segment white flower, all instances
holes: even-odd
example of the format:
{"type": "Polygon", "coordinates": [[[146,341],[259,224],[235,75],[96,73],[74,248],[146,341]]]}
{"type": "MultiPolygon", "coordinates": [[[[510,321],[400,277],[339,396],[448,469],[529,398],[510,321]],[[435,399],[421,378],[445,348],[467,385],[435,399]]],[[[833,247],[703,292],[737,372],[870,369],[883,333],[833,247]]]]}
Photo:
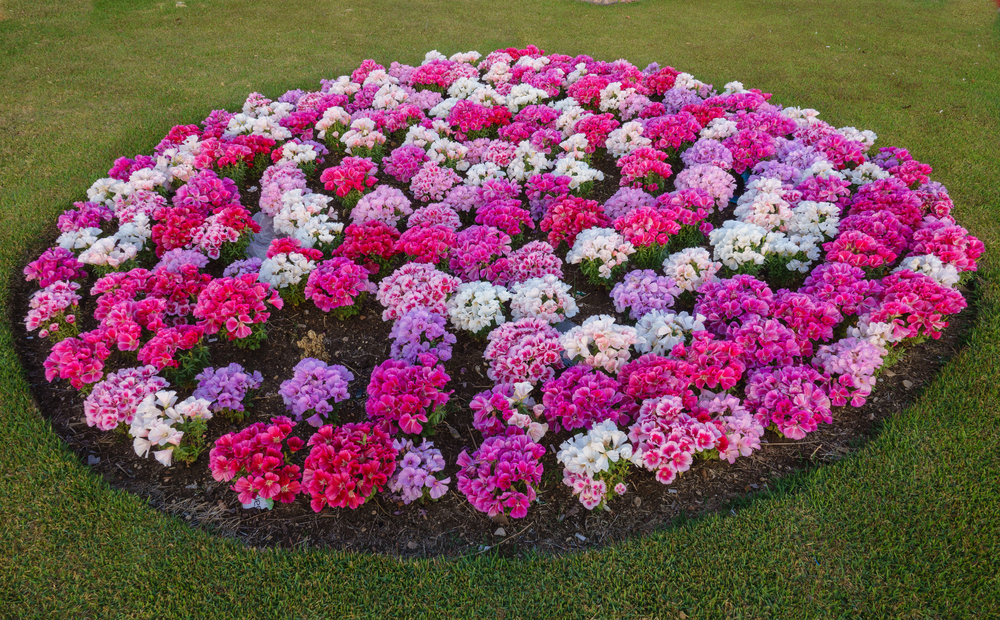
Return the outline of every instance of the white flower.
{"type": "Polygon", "coordinates": [[[572,248],[567,254],[566,261],[571,264],[579,264],[586,260],[592,260],[599,263],[598,270],[601,278],[610,278],[614,268],[627,262],[630,255],[635,253],[635,247],[612,228],[595,228],[582,231],[577,237],[572,248]]]}
{"type": "Polygon", "coordinates": [[[563,157],[555,161],[555,166],[552,171],[553,176],[568,176],[571,180],[569,186],[570,190],[575,190],[585,183],[593,181],[604,181],[604,175],[601,171],[590,167],[586,162],[578,160],[572,157],[563,157]]]}
{"type": "Polygon", "coordinates": [[[630,121],[625,123],[620,127],[610,132],[606,141],[606,147],[609,153],[616,158],[620,158],[625,155],[639,148],[647,147],[651,145],[652,141],[642,135],[643,131],[643,125],[635,121],[630,121]]]}
{"type": "Polygon", "coordinates": [[[312,271],[316,268],[316,262],[298,253],[280,253],[264,260],[261,265],[259,276],[259,281],[266,282],[279,289],[297,285],[312,271]]]}
{"type": "Polygon", "coordinates": [[[481,186],[486,180],[503,179],[507,176],[505,169],[492,162],[483,162],[472,166],[468,168],[464,184],[471,186],[481,186]]]}
{"type": "Polygon", "coordinates": [[[193,419],[212,419],[212,414],[209,409],[210,401],[198,398],[190,397],[177,404],[175,391],[161,391],[149,395],[138,405],[129,430],[130,435],[133,436],[133,449],[139,457],[146,457],[152,447],[166,447],[166,449],[154,451],[154,457],[165,466],[171,466],[173,447],[181,444],[185,433],[174,426],[193,419]]]}
{"type": "Polygon", "coordinates": [[[513,158],[506,169],[508,177],[519,181],[523,181],[534,174],[540,173],[553,167],[553,163],[546,158],[545,154],[537,150],[529,141],[525,140],[520,142],[515,150],[513,158]]]}
{"type": "Polygon", "coordinates": [[[700,314],[692,316],[685,312],[675,313],[663,310],[652,310],[641,318],[636,326],[637,334],[643,338],[644,342],[637,344],[636,349],[641,353],[652,353],[662,356],[667,356],[676,345],[686,342],[688,336],[695,331],[705,331],[704,316],[700,314]]]}
{"type": "Polygon", "coordinates": [[[483,281],[477,281],[460,284],[456,292],[446,301],[452,325],[456,328],[476,333],[488,328],[493,328],[505,322],[504,309],[503,304],[511,299],[511,295],[505,288],[483,281]]]}
{"type": "Polygon", "coordinates": [[[97,227],[89,227],[63,233],[57,238],[56,243],[59,247],[69,250],[87,249],[97,242],[98,238],[102,234],[102,230],[97,227]]]}
{"type": "Polygon", "coordinates": [[[560,280],[553,274],[547,274],[542,277],[532,278],[520,283],[512,284],[511,311],[514,320],[526,317],[532,317],[539,318],[553,324],[576,316],[579,310],[571,292],[570,285],[560,280]]]}
{"type": "Polygon", "coordinates": [[[891,176],[888,172],[872,162],[866,162],[852,170],[844,170],[843,173],[846,179],[850,181],[853,185],[860,186],[870,183],[874,181],[887,178],[891,176]]]}
{"type": "Polygon", "coordinates": [[[522,108],[528,105],[541,103],[545,99],[549,98],[548,93],[544,90],[539,89],[527,84],[517,84],[511,88],[511,90],[506,97],[507,106],[511,113],[515,114],[522,108]]]}
{"type": "Polygon", "coordinates": [[[907,270],[928,275],[941,285],[951,288],[958,284],[960,278],[959,273],[955,265],[943,262],[940,258],[932,254],[916,256],[909,256],[903,259],[900,265],[894,269],[893,273],[903,270],[907,270]]]}
{"type": "Polygon", "coordinates": [[[863,143],[867,148],[871,148],[877,139],[877,135],[873,131],[867,130],[859,130],[855,127],[847,126],[836,130],[847,139],[851,141],[863,143]]]}
{"type": "Polygon", "coordinates": [[[117,238],[113,236],[97,240],[92,246],[79,255],[77,260],[82,263],[95,265],[108,266],[115,268],[136,256],[139,250],[133,245],[119,245],[117,238]]]}
{"type": "Polygon", "coordinates": [[[768,230],[755,224],[731,220],[724,222],[723,227],[713,230],[708,237],[714,248],[713,258],[733,270],[737,270],[744,264],[751,263],[762,265],[771,249],[768,240],[768,230]]]}
{"type": "Polygon", "coordinates": [[[709,122],[707,126],[701,130],[698,137],[721,141],[729,137],[737,134],[738,130],[736,122],[725,118],[716,118],[709,122]]]}
{"type": "Polygon", "coordinates": [[[611,111],[616,112],[622,108],[626,99],[635,92],[635,88],[622,88],[621,82],[611,82],[600,91],[600,98],[599,107],[602,112],[607,112],[611,111]]]}
{"type": "Polygon", "coordinates": [[[292,236],[300,241],[303,247],[308,248],[314,247],[317,243],[325,245],[333,244],[337,236],[344,230],[344,224],[339,222],[332,221],[327,214],[320,214],[310,218],[296,228],[295,232],[292,236]]]}
{"type": "MultiPolygon", "coordinates": [[[[334,106],[325,110],[321,119],[316,124],[317,135],[320,140],[325,140],[327,136],[327,131],[336,124],[345,127],[351,126],[351,116],[342,107],[334,106]]],[[[335,133],[330,136],[332,138],[339,138],[339,134],[335,133]]]]}
{"type": "Polygon", "coordinates": [[[404,146],[410,144],[423,148],[428,148],[426,147],[440,138],[439,134],[435,131],[424,127],[420,125],[414,125],[409,128],[403,142],[404,146]]]}
{"type": "Polygon", "coordinates": [[[317,157],[317,153],[312,145],[308,144],[287,143],[282,147],[281,158],[274,164],[279,164],[287,162],[293,162],[297,164],[307,163],[315,161],[317,157]]]}
{"type": "Polygon", "coordinates": [[[583,324],[568,331],[559,338],[569,359],[581,358],[582,362],[594,368],[600,368],[610,373],[616,373],[620,367],[630,359],[630,348],[634,345],[644,342],[635,328],[616,324],[615,319],[607,315],[594,315],[585,320],[583,324]]]}
{"type": "Polygon", "coordinates": [[[298,229],[303,226],[316,215],[336,213],[330,209],[329,204],[333,198],[322,194],[312,193],[307,189],[293,189],[281,193],[281,206],[274,218],[273,225],[276,232],[286,235],[295,235],[298,229]]]}

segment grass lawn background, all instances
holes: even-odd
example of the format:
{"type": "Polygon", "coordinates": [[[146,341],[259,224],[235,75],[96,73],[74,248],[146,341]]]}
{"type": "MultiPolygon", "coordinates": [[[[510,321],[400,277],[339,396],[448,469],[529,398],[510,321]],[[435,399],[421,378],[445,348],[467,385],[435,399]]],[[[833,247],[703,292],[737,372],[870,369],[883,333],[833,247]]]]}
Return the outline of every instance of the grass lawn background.
{"type": "Polygon", "coordinates": [[[901,146],[934,167],[933,179],[945,183],[956,203],[958,220],[988,245],[979,287],[980,318],[964,349],[917,402],[887,423],[876,439],[839,463],[799,476],[732,513],[709,517],[606,549],[557,557],[499,558],[489,553],[465,559],[412,561],[337,552],[254,550],[188,527],[94,477],[59,440],[32,402],[4,320],[0,327],[0,618],[231,617],[351,618],[355,617],[780,618],[857,617],[954,618],[1000,616],[1000,441],[997,434],[1000,327],[997,256],[1000,175],[1000,24],[992,2],[745,0],[727,2],[652,0],[602,7],[569,0],[450,1],[199,1],[100,1],[31,2],[0,0],[0,302],[7,306],[9,286],[26,257],[52,236],[54,219],[120,156],[148,153],[172,124],[199,122],[213,108],[237,109],[251,90],[275,97],[292,88],[316,88],[319,79],[348,73],[365,58],[416,64],[430,48],[450,53],[533,43],[548,51],[671,65],[719,87],[733,79],[774,94],[776,103],[817,108],[828,123],[875,130],[880,146],[901,146]]]}

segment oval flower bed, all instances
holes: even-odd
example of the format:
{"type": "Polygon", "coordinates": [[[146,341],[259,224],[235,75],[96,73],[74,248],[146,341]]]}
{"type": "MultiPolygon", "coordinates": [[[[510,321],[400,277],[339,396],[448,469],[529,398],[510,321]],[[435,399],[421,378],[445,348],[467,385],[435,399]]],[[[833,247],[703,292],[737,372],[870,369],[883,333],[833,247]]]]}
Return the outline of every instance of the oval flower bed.
{"type": "Polygon", "coordinates": [[[445,501],[453,511],[477,511],[511,528],[550,498],[573,496],[587,512],[642,504],[634,489],[673,485],[699,460],[716,461],[713,472],[753,459],[763,445],[804,441],[846,409],[865,405],[881,368],[913,343],[936,338],[966,303],[957,287],[975,269],[983,244],[953,220],[948,192],[905,149],[875,146],[873,132],[827,125],[815,110],[775,106],[768,95],[734,81],[719,89],[671,68],[548,54],[531,47],[444,56],[432,51],[418,67],[367,60],[351,74],[272,100],[253,92],[239,112],[215,111],[199,125],[175,126],[151,154],[119,159],[58,222],[59,239],[23,271],[32,286],[25,323],[28,339],[44,342],[44,377],[78,390],[83,409],[70,414],[104,434],[99,442],[124,473],[190,489],[221,506],[298,521],[304,514],[359,508],[374,499],[388,520],[412,518],[445,501]]]}

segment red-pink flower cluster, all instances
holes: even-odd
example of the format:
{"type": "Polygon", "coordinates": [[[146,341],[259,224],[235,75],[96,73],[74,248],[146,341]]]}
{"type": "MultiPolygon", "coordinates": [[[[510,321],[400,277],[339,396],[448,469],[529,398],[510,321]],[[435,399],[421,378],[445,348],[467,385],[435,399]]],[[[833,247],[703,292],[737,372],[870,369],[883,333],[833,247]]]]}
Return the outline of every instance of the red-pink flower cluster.
{"type": "Polygon", "coordinates": [[[692,383],[700,389],[720,387],[723,391],[731,389],[740,381],[746,368],[743,358],[743,348],[738,344],[730,340],[720,339],[709,331],[695,331],[692,335],[692,341],[689,345],[679,344],[671,351],[671,356],[688,361],[692,383]]]}
{"type": "Polygon", "coordinates": [[[416,200],[426,202],[442,200],[450,189],[456,185],[460,185],[462,180],[452,168],[438,166],[436,162],[430,161],[423,163],[419,171],[411,177],[409,188],[416,200]]]}
{"type": "Polygon", "coordinates": [[[378,168],[370,158],[344,157],[340,164],[326,169],[321,173],[320,179],[327,191],[334,191],[338,197],[344,198],[355,191],[357,198],[366,193],[377,183],[376,175],[378,168]]]}
{"type": "Polygon", "coordinates": [[[593,114],[585,116],[576,123],[574,127],[574,132],[584,134],[587,139],[587,146],[584,152],[593,153],[598,148],[605,148],[609,133],[617,128],[621,125],[610,112],[603,114],[593,114]]]}
{"type": "Polygon", "coordinates": [[[383,159],[383,168],[386,173],[402,183],[408,183],[421,168],[424,162],[429,161],[425,150],[413,144],[401,146],[393,150],[390,155],[383,159]]]}
{"type": "Polygon", "coordinates": [[[606,227],[612,222],[604,213],[603,208],[598,202],[568,195],[555,200],[549,207],[539,225],[541,230],[548,233],[547,239],[553,248],[558,248],[563,241],[572,248],[578,234],[584,230],[595,227],[606,227]]]}
{"type": "Polygon", "coordinates": [[[774,155],[776,149],[774,140],[769,134],[753,130],[744,130],[724,140],[723,145],[730,150],[733,156],[733,170],[741,174],[761,161],[774,155]]]}
{"type": "Polygon", "coordinates": [[[199,345],[204,334],[204,328],[199,325],[178,325],[157,330],[152,337],[137,353],[137,359],[144,364],[154,366],[158,371],[167,367],[178,368],[179,364],[175,358],[177,352],[183,350],[190,350],[199,345]]]}
{"type": "Polygon", "coordinates": [[[457,244],[457,238],[453,229],[443,225],[412,226],[402,233],[397,243],[396,249],[409,257],[412,261],[423,263],[440,264],[446,260],[451,250],[457,244]]]}
{"type": "Polygon", "coordinates": [[[976,261],[985,251],[984,244],[977,238],[970,235],[966,229],[943,219],[928,217],[914,234],[912,239],[911,254],[918,255],[932,254],[938,257],[942,262],[952,264],[960,271],[976,271],[977,267],[976,261]]]}
{"type": "Polygon", "coordinates": [[[46,380],[51,382],[58,378],[68,380],[75,389],[83,389],[84,385],[99,381],[103,375],[104,361],[110,356],[111,351],[106,342],[107,338],[103,329],[82,333],[77,337],[71,337],[56,343],[43,364],[46,380]]]}
{"type": "Polygon", "coordinates": [[[557,256],[549,243],[542,241],[532,241],[510,254],[507,264],[508,284],[523,282],[529,279],[541,277],[551,274],[562,280],[563,275],[562,268],[562,260],[557,256]]]}
{"type": "Polygon", "coordinates": [[[312,509],[319,513],[325,506],[357,509],[375,493],[382,490],[395,470],[397,452],[389,435],[372,423],[348,424],[338,427],[327,425],[319,429],[307,442],[311,449],[305,461],[305,469],[302,481],[302,490],[310,496],[312,509]]]}
{"type": "Polygon", "coordinates": [[[665,246],[670,242],[670,238],[681,230],[680,224],[675,220],[671,218],[668,211],[650,207],[640,207],[627,213],[613,222],[614,228],[620,232],[625,239],[638,249],[653,246],[665,246]]]}
{"type": "Polygon", "coordinates": [[[309,275],[304,291],[305,298],[313,300],[317,307],[325,312],[340,308],[354,305],[356,298],[364,293],[374,293],[377,287],[368,280],[369,274],[367,270],[348,259],[343,257],[336,257],[319,263],[309,275]]]}
{"type": "Polygon", "coordinates": [[[342,244],[335,249],[334,254],[364,265],[372,273],[378,273],[381,265],[387,264],[390,259],[398,253],[399,249],[397,244],[400,237],[399,231],[378,220],[370,220],[360,224],[351,224],[346,227],[342,244]]]}
{"type": "Polygon", "coordinates": [[[648,147],[643,147],[634,150],[620,158],[616,164],[621,170],[620,186],[643,189],[649,192],[655,192],[661,189],[665,182],[672,174],[671,166],[666,162],[667,156],[665,152],[648,147]]]}
{"type": "Polygon", "coordinates": [[[882,291],[878,298],[878,304],[868,315],[868,323],[887,323],[893,325],[893,335],[896,339],[926,336],[936,339],[940,338],[941,332],[948,324],[944,317],[961,311],[967,304],[960,292],[942,285],[923,273],[915,273],[909,270],[900,270],[889,275],[881,281],[882,291]]]}
{"type": "Polygon", "coordinates": [[[535,225],[528,210],[521,207],[521,201],[517,199],[499,199],[490,202],[478,208],[475,217],[475,223],[496,228],[513,237],[522,233],[522,226],[528,229],[534,229],[535,225]]]}
{"type": "Polygon", "coordinates": [[[744,274],[727,279],[707,282],[698,290],[699,296],[694,309],[695,313],[704,315],[706,327],[721,335],[725,335],[729,326],[747,319],[754,315],[765,317],[771,315],[771,305],[774,296],[767,284],[749,275],[744,274]]]}
{"type": "Polygon", "coordinates": [[[703,126],[694,115],[686,111],[682,111],[676,114],[668,115],[650,119],[646,122],[643,131],[643,136],[650,139],[654,148],[665,151],[669,149],[676,151],[685,143],[692,143],[698,140],[698,134],[703,126]]]}
{"type": "Polygon", "coordinates": [[[208,335],[215,334],[224,328],[227,339],[231,340],[245,338],[251,335],[253,325],[265,323],[271,314],[265,305],[266,301],[279,310],[283,305],[283,301],[277,291],[272,289],[269,284],[257,282],[257,274],[247,274],[239,276],[212,280],[199,294],[193,314],[208,335]]]}
{"type": "Polygon", "coordinates": [[[865,301],[882,290],[877,282],[865,279],[865,273],[861,268],[835,262],[822,264],[814,268],[797,292],[813,296],[820,301],[834,304],[844,315],[851,316],[865,311],[865,301]]]}
{"type": "Polygon", "coordinates": [[[300,481],[302,475],[299,467],[288,463],[283,447],[287,446],[289,453],[295,453],[303,447],[304,443],[300,438],[288,436],[296,424],[285,416],[271,418],[271,424],[258,422],[238,432],[224,435],[217,440],[209,455],[209,466],[214,479],[218,481],[237,481],[229,488],[238,493],[242,504],[250,504],[258,497],[290,504],[302,489],[300,481]]]}

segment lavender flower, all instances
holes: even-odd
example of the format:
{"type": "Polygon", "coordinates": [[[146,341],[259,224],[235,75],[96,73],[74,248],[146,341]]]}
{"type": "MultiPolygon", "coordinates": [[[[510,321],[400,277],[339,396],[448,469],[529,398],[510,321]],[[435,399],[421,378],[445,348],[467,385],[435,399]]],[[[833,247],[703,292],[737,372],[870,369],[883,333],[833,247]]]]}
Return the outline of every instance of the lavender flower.
{"type": "Polygon", "coordinates": [[[306,413],[313,412],[305,421],[316,428],[322,426],[328,413],[334,411],[331,402],[337,403],[349,398],[348,383],[354,379],[353,374],[341,365],[328,365],[323,361],[313,358],[305,358],[296,365],[292,379],[283,381],[278,391],[287,407],[296,417],[299,422],[306,413]]]}

